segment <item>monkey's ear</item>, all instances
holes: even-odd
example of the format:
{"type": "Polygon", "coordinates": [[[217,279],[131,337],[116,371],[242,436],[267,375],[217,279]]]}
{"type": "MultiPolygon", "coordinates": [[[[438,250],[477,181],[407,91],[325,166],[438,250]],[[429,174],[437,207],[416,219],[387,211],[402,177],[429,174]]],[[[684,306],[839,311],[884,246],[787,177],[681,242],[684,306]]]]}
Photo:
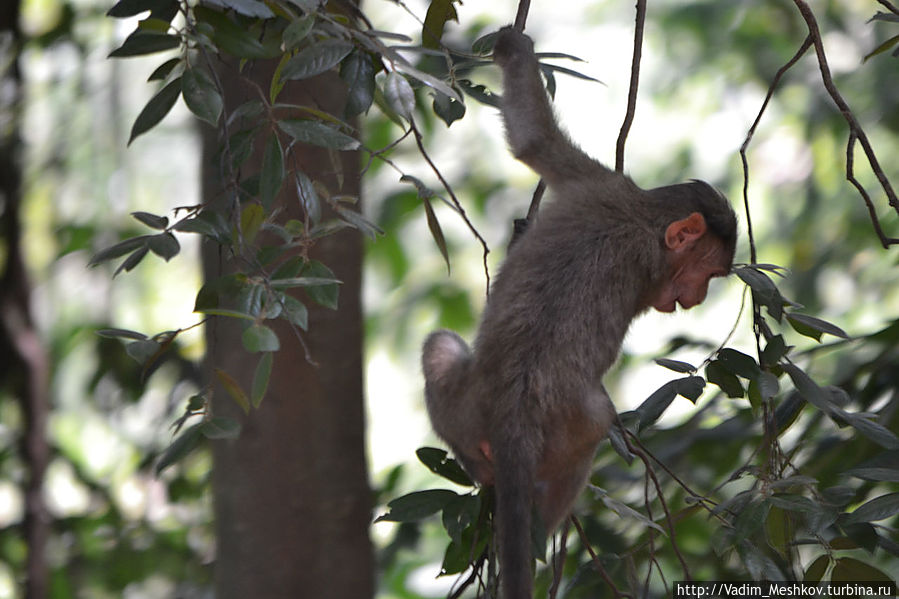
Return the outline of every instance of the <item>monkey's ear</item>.
{"type": "Polygon", "coordinates": [[[702,237],[705,233],[707,228],[704,217],[698,212],[694,212],[687,217],[683,219],[675,221],[669,224],[665,232],[665,244],[668,249],[677,252],[683,251],[692,248],[696,241],[702,237]]]}

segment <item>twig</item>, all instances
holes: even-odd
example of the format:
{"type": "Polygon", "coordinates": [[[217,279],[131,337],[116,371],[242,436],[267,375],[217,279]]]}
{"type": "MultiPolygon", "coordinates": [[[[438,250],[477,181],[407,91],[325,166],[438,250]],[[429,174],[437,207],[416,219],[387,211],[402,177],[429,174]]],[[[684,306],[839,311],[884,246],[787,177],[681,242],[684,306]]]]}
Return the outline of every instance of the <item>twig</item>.
{"type": "Polygon", "coordinates": [[[899,14],[899,8],[898,8],[887,0],[877,0],[877,2],[886,8],[890,11],[895,14],[899,14]]]}
{"type": "MultiPolygon", "coordinates": [[[[882,169],[867,136],[852,111],[835,86],[827,61],[819,28],[813,12],[804,0],[793,0],[809,29],[809,35],[814,45],[824,86],[830,96],[849,126],[851,135],[856,137],[863,149],[873,172],[887,196],[889,204],[899,215],[899,199],[882,169]]],[[[899,244],[899,240],[886,238],[881,235],[881,241],[886,248],[894,244],[899,244]]],[[[892,10],[896,7],[888,3],[880,2],[892,10]]],[[[876,223],[876,215],[871,213],[876,223]]]]}
{"type": "Polygon", "coordinates": [[[637,0],[636,9],[634,43],[631,70],[631,75],[626,114],[616,143],[616,155],[615,172],[623,173],[625,143],[634,118],[636,106],[642,50],[643,36],[646,12],[646,0],[637,0]]]}
{"type": "Polygon", "coordinates": [[[469,229],[475,237],[480,243],[483,249],[483,264],[486,281],[486,286],[487,292],[489,295],[490,280],[490,276],[487,258],[490,250],[485,240],[473,225],[453,190],[427,152],[423,144],[422,136],[415,123],[414,120],[410,120],[410,128],[412,129],[419,152],[426,161],[450,197],[454,206],[469,229]]]}
{"type": "Polygon", "coordinates": [[[571,515],[570,518],[576,529],[581,539],[600,575],[613,592],[615,597],[630,597],[630,595],[624,594],[619,590],[602,564],[598,556],[592,547],[579,521],[576,516],[571,515]]]}
{"type": "Polygon", "coordinates": [[[560,547],[556,555],[555,553],[552,560],[553,568],[553,580],[548,593],[549,599],[556,599],[563,574],[563,568],[567,555],[567,541],[570,530],[569,522],[568,521],[562,530],[559,540],[560,547]]]}

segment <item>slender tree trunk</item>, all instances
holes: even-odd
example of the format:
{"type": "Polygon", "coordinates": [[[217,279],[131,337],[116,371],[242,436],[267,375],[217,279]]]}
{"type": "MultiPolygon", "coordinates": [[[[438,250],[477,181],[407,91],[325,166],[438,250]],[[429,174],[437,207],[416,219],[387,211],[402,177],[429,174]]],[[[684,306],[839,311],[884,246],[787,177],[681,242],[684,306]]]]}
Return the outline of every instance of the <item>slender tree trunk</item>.
{"type": "Polygon", "coordinates": [[[45,553],[50,524],[42,493],[43,481],[50,454],[45,434],[48,406],[48,360],[31,315],[30,288],[22,254],[20,211],[22,201],[21,186],[21,160],[22,146],[19,131],[21,117],[22,84],[18,64],[22,40],[18,25],[20,0],[5,0],[0,6],[0,90],[0,145],[0,241],[6,256],[0,263],[0,384],[20,401],[24,418],[24,428],[21,441],[22,455],[28,472],[24,490],[24,536],[28,551],[25,569],[25,598],[42,599],[48,594],[48,577],[45,553]]]}
{"type": "MultiPolygon", "coordinates": [[[[215,443],[213,483],[218,547],[215,582],[217,599],[292,598],[364,599],[373,595],[373,556],[368,532],[371,516],[371,496],[366,470],[362,370],[362,320],[360,300],[362,245],[358,232],[347,231],[320,241],[311,255],[329,266],[341,282],[339,308],[335,312],[310,303],[309,333],[303,336],[316,366],[309,363],[302,343],[283,321],[271,321],[280,339],[268,392],[260,408],[246,416],[224,392],[216,390],[213,407],[217,414],[237,418],[244,426],[239,440],[215,443]]],[[[245,352],[241,345],[239,323],[219,317],[209,329],[209,356],[213,367],[224,369],[248,390],[258,358],[245,352]]],[[[357,194],[359,189],[359,157],[353,153],[341,153],[344,186],[340,187],[327,151],[301,147],[301,169],[336,193],[357,194]]],[[[286,89],[278,101],[310,104],[339,115],[344,103],[344,87],[335,75],[325,74],[298,86],[286,89]]],[[[222,186],[214,157],[218,150],[212,133],[204,141],[205,199],[213,202],[222,186]]],[[[250,98],[255,92],[235,81],[235,69],[220,69],[227,98],[250,98]]],[[[226,259],[210,247],[205,256],[207,281],[230,270],[226,259]]],[[[281,200],[284,220],[299,217],[299,202],[290,183],[281,200]]],[[[268,89],[272,65],[255,66],[249,75],[264,89],[268,89]]],[[[262,159],[255,155],[243,169],[247,174],[258,170],[262,159]]]]}

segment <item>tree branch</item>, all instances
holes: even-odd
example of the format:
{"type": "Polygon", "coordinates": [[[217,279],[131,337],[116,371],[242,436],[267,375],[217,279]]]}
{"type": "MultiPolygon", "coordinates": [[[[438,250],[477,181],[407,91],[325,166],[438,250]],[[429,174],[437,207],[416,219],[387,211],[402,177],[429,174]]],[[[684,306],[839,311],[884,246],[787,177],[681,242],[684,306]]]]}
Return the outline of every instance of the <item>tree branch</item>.
{"type": "Polygon", "coordinates": [[[642,48],[646,11],[646,0],[637,0],[636,9],[634,43],[631,70],[631,74],[626,114],[616,144],[616,153],[615,172],[623,173],[625,143],[634,118],[639,81],[640,65],[642,54],[642,48]]]}
{"type": "MultiPolygon", "coordinates": [[[[849,126],[851,142],[853,137],[857,139],[864,151],[873,172],[887,196],[889,205],[899,214],[899,200],[891,184],[882,169],[866,134],[848,105],[839,92],[835,85],[828,65],[818,24],[813,12],[807,3],[803,0],[793,0],[806,23],[814,46],[824,86],[830,96],[849,126]]],[[[885,248],[895,244],[899,244],[899,240],[891,239],[884,237],[881,231],[881,241],[885,248]]],[[[880,229],[876,215],[869,207],[869,211],[875,224],[875,231],[880,229]]],[[[895,10],[894,6],[888,2],[879,2],[891,10],[895,10]]],[[[853,178],[849,180],[859,190],[860,186],[853,178]]]]}

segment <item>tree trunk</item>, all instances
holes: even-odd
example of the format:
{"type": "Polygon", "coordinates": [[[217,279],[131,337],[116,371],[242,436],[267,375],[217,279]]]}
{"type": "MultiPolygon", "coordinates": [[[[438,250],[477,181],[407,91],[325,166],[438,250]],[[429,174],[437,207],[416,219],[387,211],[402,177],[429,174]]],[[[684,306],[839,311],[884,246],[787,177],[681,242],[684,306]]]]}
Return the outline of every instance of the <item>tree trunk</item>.
{"type": "Polygon", "coordinates": [[[25,599],[44,599],[48,592],[48,574],[45,553],[50,530],[50,520],[43,498],[43,481],[50,455],[46,434],[49,366],[47,356],[31,315],[31,293],[22,253],[20,212],[22,199],[21,186],[21,165],[22,145],[19,133],[22,93],[22,84],[18,64],[22,40],[18,25],[20,0],[4,0],[0,8],[0,87],[5,93],[0,94],[0,179],[0,253],[6,255],[0,261],[0,384],[19,400],[22,407],[24,428],[21,439],[22,456],[27,472],[24,493],[24,510],[23,535],[28,551],[25,567],[25,599]]]}
{"type": "MultiPolygon", "coordinates": [[[[336,312],[305,301],[309,309],[309,332],[302,334],[315,365],[307,361],[305,347],[283,320],[266,322],[276,330],[282,345],[276,353],[268,391],[260,407],[247,415],[220,389],[216,389],[213,404],[214,413],[239,419],[243,426],[239,440],[215,442],[213,484],[218,545],[215,584],[218,599],[290,598],[362,599],[373,596],[373,558],[368,529],[371,519],[371,492],[368,484],[365,453],[363,392],[362,320],[360,296],[362,244],[358,231],[347,230],[319,241],[310,254],[331,268],[341,282],[339,308],[336,312]]],[[[259,354],[247,354],[240,342],[241,326],[233,319],[216,318],[208,333],[210,366],[223,369],[249,390],[259,354]]],[[[301,146],[300,169],[335,192],[356,195],[359,190],[359,155],[342,152],[343,185],[340,189],[327,151],[301,146]]],[[[326,74],[284,90],[278,101],[312,105],[339,115],[345,101],[344,87],[335,74],[326,74]]],[[[207,131],[204,142],[204,194],[207,202],[215,201],[222,188],[215,157],[218,151],[214,132],[207,131]]],[[[237,80],[235,68],[219,69],[231,110],[240,103],[235,98],[252,99],[256,92],[237,80]]],[[[204,256],[207,281],[231,270],[226,258],[209,244],[204,256]]],[[[300,217],[299,204],[289,177],[281,196],[282,220],[300,217]]],[[[273,65],[255,65],[248,75],[267,90],[273,65]]],[[[260,151],[241,168],[244,173],[258,172],[262,161],[260,151]]]]}

